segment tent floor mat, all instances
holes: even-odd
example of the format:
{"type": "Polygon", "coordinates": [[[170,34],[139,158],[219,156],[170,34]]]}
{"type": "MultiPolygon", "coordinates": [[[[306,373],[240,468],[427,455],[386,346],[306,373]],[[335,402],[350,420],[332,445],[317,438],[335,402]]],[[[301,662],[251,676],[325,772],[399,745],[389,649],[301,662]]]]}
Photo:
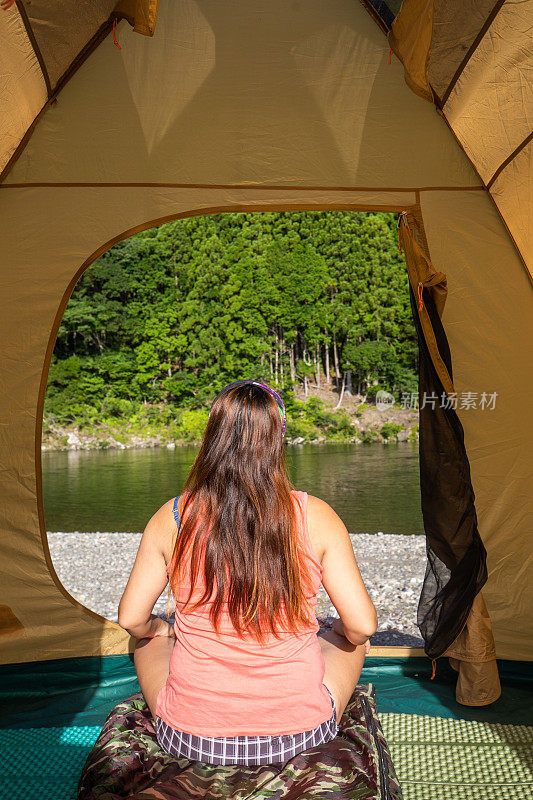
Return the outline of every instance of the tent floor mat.
{"type": "Polygon", "coordinates": [[[533,796],[533,726],[512,725],[408,714],[382,713],[380,719],[405,800],[501,800],[523,800],[533,796]]]}
{"type": "MultiPolygon", "coordinates": [[[[533,727],[521,725],[507,725],[410,714],[380,713],[380,719],[405,800],[441,800],[445,797],[455,800],[522,800],[533,795],[533,727]]],[[[0,794],[1,800],[75,800],[77,783],[86,759],[101,731],[101,726],[73,726],[75,727],[6,729],[0,732],[0,740],[3,760],[0,794]]]]}

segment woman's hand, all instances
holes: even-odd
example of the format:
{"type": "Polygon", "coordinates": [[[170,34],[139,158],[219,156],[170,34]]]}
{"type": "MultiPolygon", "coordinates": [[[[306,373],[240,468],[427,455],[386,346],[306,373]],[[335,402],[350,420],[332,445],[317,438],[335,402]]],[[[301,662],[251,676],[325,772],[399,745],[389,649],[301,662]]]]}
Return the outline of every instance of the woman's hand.
{"type": "Polygon", "coordinates": [[[121,625],[133,637],[138,640],[146,638],[154,638],[160,636],[162,637],[175,638],[175,634],[173,626],[161,618],[151,614],[147,622],[128,627],[121,625]]]}
{"type": "Polygon", "coordinates": [[[166,637],[171,638],[175,638],[175,633],[174,628],[172,624],[167,622],[159,617],[153,617],[152,622],[152,627],[153,631],[150,638],[154,638],[158,636],[166,637]]]}

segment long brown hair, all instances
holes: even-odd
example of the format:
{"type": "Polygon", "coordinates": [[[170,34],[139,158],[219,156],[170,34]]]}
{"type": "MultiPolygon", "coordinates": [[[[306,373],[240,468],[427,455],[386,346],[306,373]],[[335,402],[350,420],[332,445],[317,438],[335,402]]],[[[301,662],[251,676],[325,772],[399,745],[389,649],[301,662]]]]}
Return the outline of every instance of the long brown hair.
{"type": "Polygon", "coordinates": [[[310,577],[298,548],[294,503],[291,494],[293,487],[287,476],[280,415],[276,400],[259,386],[248,383],[224,390],[214,401],[199,452],[184,487],[185,500],[181,515],[181,522],[171,561],[170,585],[174,588],[187,568],[191,585],[185,607],[190,606],[195,583],[203,565],[205,592],[191,607],[196,608],[208,601],[212,602],[210,617],[216,631],[225,602],[232,624],[240,636],[249,631],[262,641],[267,630],[278,636],[278,626],[284,625],[294,631],[309,623],[310,616],[306,592],[310,577]]]}

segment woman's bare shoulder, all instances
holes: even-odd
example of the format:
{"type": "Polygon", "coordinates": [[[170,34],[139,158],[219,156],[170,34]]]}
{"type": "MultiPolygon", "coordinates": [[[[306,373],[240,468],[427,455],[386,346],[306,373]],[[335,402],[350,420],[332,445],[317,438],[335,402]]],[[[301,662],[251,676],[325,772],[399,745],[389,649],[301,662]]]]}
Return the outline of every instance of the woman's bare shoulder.
{"type": "Polygon", "coordinates": [[[312,495],[308,495],[307,519],[309,534],[314,550],[321,562],[325,553],[339,538],[347,536],[347,530],[344,524],[338,515],[328,503],[321,499],[312,495]]]}
{"type": "Polygon", "coordinates": [[[153,515],[147,524],[157,530],[167,530],[175,526],[175,522],[173,510],[175,497],[165,502],[153,515]]]}
{"type": "Polygon", "coordinates": [[[321,499],[312,495],[308,495],[308,523],[314,527],[318,528],[326,526],[328,527],[336,527],[340,526],[345,527],[338,515],[328,503],[321,499]]]}
{"type": "Polygon", "coordinates": [[[148,522],[145,529],[144,536],[149,536],[164,554],[166,559],[170,556],[177,531],[177,527],[173,512],[174,502],[174,498],[171,498],[160,507],[152,516],[148,522]]]}

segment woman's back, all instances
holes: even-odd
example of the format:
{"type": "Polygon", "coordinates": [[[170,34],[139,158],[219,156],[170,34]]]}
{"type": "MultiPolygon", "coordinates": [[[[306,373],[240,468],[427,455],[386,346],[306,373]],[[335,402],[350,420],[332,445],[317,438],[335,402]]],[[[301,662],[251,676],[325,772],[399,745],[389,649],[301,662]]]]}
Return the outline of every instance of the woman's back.
{"type": "MultiPolygon", "coordinates": [[[[170,663],[169,678],[157,697],[157,714],[169,725],[178,730],[201,736],[276,735],[296,733],[314,728],[331,717],[331,699],[323,683],[324,663],[317,635],[318,625],[314,615],[323,569],[315,554],[310,540],[307,519],[308,493],[294,490],[292,494],[295,510],[297,548],[303,575],[307,574],[306,594],[312,621],[297,632],[288,628],[266,633],[262,642],[249,632],[241,636],[234,628],[225,603],[222,610],[217,633],[210,617],[211,605],[209,601],[194,609],[186,602],[190,594],[190,581],[180,581],[175,593],[176,607],[175,630],[176,642],[170,663]]],[[[202,595],[205,585],[200,568],[191,597],[192,603],[202,595]]],[[[176,498],[175,507],[176,520],[179,524],[176,498]]]]}
{"type": "Polygon", "coordinates": [[[140,640],[134,654],[140,686],[153,714],[161,746],[171,754],[213,763],[261,764],[278,762],[335,737],[336,719],[344,709],[360,672],[365,651],[360,647],[376,629],[376,613],[358,570],[347,529],[328,504],[293,488],[286,473],[283,437],[286,429],[286,409],[278,393],[263,384],[246,380],[227,385],[213,401],[201,446],[185,485],[181,521],[177,516],[177,501],[169,501],[154,514],[143,534],[136,560],[119,606],[119,623],[140,640]],[[316,602],[321,581],[341,617],[335,628],[343,637],[329,631],[317,638],[316,602]],[[152,613],[155,602],[170,580],[177,604],[175,623],[172,627],[152,613]]]}

